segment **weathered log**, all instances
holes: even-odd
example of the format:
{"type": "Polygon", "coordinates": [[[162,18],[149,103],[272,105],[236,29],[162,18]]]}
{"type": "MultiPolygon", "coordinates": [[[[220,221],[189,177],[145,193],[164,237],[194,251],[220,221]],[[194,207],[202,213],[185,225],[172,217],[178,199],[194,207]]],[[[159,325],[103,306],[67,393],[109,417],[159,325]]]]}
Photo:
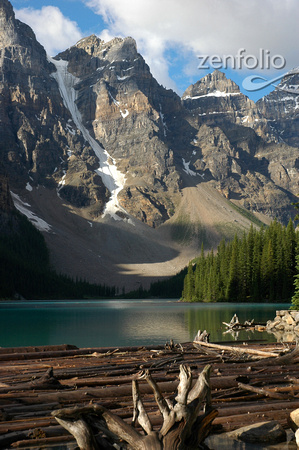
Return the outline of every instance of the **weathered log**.
{"type": "MultiPolygon", "coordinates": [[[[269,418],[277,418],[284,427],[289,412],[299,407],[297,395],[298,389],[296,382],[298,371],[297,356],[289,352],[285,361],[280,365],[279,356],[265,359],[258,363],[254,362],[246,363],[246,357],[240,357],[236,364],[235,352],[213,349],[213,355],[209,356],[204,353],[208,347],[201,346],[198,350],[191,344],[183,344],[183,350],[176,348],[165,350],[165,348],[148,350],[143,348],[133,352],[122,351],[122,349],[106,349],[97,355],[85,350],[79,354],[47,359],[41,358],[37,351],[35,359],[3,361],[0,365],[0,382],[11,385],[0,393],[0,436],[3,432],[5,437],[14,431],[24,432],[22,444],[16,434],[14,439],[19,441],[17,446],[22,445],[29,448],[31,438],[25,437],[31,425],[37,427],[44,423],[44,430],[50,429],[55,422],[49,418],[51,410],[69,406],[81,406],[91,400],[98,403],[130,424],[133,411],[131,396],[131,383],[134,375],[138,370],[147,368],[157,383],[163,395],[173,394],[178,385],[177,376],[179,372],[179,361],[191,367],[193,374],[203,369],[205,364],[215,361],[210,379],[213,400],[219,409],[219,417],[213,421],[213,430],[219,431],[222,425],[222,431],[234,429],[244,424],[244,421],[252,423],[269,418]],[[64,388],[58,386],[57,391],[46,387],[40,389],[34,388],[16,392],[16,388],[39,379],[46,370],[54,367],[54,372],[64,388]],[[263,398],[260,394],[238,389],[238,382],[258,386],[277,393],[291,395],[291,400],[263,398]],[[218,361],[217,354],[223,355],[235,364],[218,361]],[[288,386],[292,377],[295,383],[288,386]]],[[[163,419],[157,410],[149,384],[137,379],[144,407],[153,427],[162,428],[163,419]]],[[[273,353],[278,355],[285,351],[285,346],[278,344],[254,345],[249,344],[254,349],[266,349],[266,355],[273,353]]],[[[37,446],[52,446],[44,437],[33,442],[37,446]]],[[[92,416],[95,433],[100,430],[101,422],[96,416],[92,416]]],[[[176,423],[169,433],[177,433],[176,427],[181,428],[180,423],[176,423]]],[[[238,345],[243,351],[249,346],[238,345]]],[[[230,344],[234,351],[235,346],[230,344]]]]}
{"type": "Polygon", "coordinates": [[[14,390],[14,391],[19,390],[42,390],[59,389],[57,388],[63,389],[63,387],[54,375],[52,366],[41,377],[26,383],[19,384],[10,386],[4,388],[0,388],[0,393],[14,390]]]}
{"type": "Polygon", "coordinates": [[[56,419],[60,425],[61,425],[74,436],[78,445],[81,450],[100,450],[94,436],[85,420],[79,418],[71,421],[60,418],[56,415],[56,419]]]}
{"type": "MultiPolygon", "coordinates": [[[[22,402],[24,404],[30,404],[34,405],[39,404],[68,402],[70,401],[85,402],[92,399],[98,398],[103,399],[119,397],[127,397],[131,396],[131,384],[121,384],[118,386],[111,386],[98,388],[76,389],[51,392],[47,393],[43,392],[19,392],[18,397],[22,402]]],[[[217,389],[233,387],[237,386],[237,376],[224,376],[222,377],[212,377],[210,382],[213,389],[217,389]]],[[[178,381],[166,381],[159,383],[161,391],[167,393],[173,392],[177,389],[178,381]]],[[[140,390],[142,394],[149,394],[152,392],[150,386],[144,383],[140,385],[140,390]]],[[[16,395],[13,393],[0,394],[0,399],[13,399],[16,395]]],[[[109,384],[109,379],[107,378],[106,386],[109,384]]],[[[133,376],[129,379],[132,380],[133,376]]]]}
{"type": "Polygon", "coordinates": [[[260,402],[253,400],[246,402],[242,401],[238,402],[232,402],[218,409],[219,415],[218,417],[232,417],[236,416],[240,414],[249,414],[257,412],[262,414],[262,413],[274,411],[281,411],[285,410],[289,411],[295,409],[299,407],[299,400],[292,401],[288,400],[281,401],[281,400],[274,399],[266,402],[264,400],[260,402]]]}
{"type": "Polygon", "coordinates": [[[257,366],[258,366],[265,363],[265,364],[270,365],[285,365],[294,364],[294,363],[299,361],[299,347],[297,347],[284,355],[281,355],[283,356],[278,355],[274,358],[267,358],[266,360],[253,362],[252,365],[257,366]]]}
{"type": "Polygon", "coordinates": [[[250,320],[247,320],[243,323],[240,322],[238,317],[235,313],[234,315],[229,323],[223,322],[222,322],[228,329],[228,331],[227,332],[245,329],[252,328],[256,325],[266,325],[263,323],[264,324],[259,323],[255,324],[254,319],[250,320]]]}
{"type": "Polygon", "coordinates": [[[34,352],[38,353],[48,351],[56,351],[75,350],[79,350],[77,346],[73,345],[65,344],[60,344],[58,345],[34,346],[20,347],[0,347],[0,354],[9,354],[14,353],[12,354],[25,353],[32,353],[34,352]]]}
{"type": "Polygon", "coordinates": [[[201,346],[213,349],[222,350],[229,352],[248,353],[246,354],[267,358],[276,358],[278,357],[277,353],[267,352],[255,349],[245,347],[229,346],[225,345],[217,344],[202,342],[193,342],[193,343],[196,348],[200,348],[201,346]]]}
{"type": "Polygon", "coordinates": [[[248,384],[238,383],[238,386],[242,389],[246,391],[248,391],[259,394],[259,395],[268,397],[281,400],[286,400],[290,399],[290,397],[286,395],[276,392],[274,392],[268,389],[255,387],[248,384]]]}
{"type": "MultiPolygon", "coordinates": [[[[42,445],[45,448],[52,448],[52,446],[56,444],[57,445],[65,443],[69,443],[73,441],[75,442],[74,438],[72,435],[68,434],[69,435],[61,435],[53,437],[37,439],[29,439],[19,440],[14,442],[10,444],[10,448],[25,448],[27,449],[33,447],[34,449],[38,445],[39,449],[42,445]]],[[[104,450],[104,446],[103,449],[104,450]]]]}
{"type": "Polygon", "coordinates": [[[1,435],[6,433],[13,432],[19,432],[29,430],[33,428],[49,427],[50,426],[55,424],[55,422],[52,417],[43,417],[41,418],[31,418],[26,420],[14,421],[14,423],[8,421],[4,423],[5,424],[0,423],[0,433],[1,435]]]}
{"type": "Polygon", "coordinates": [[[2,449],[6,449],[10,447],[12,443],[13,443],[19,440],[25,440],[28,438],[28,434],[25,432],[20,431],[18,432],[11,432],[6,434],[2,436],[0,436],[0,448],[2,449]]]}

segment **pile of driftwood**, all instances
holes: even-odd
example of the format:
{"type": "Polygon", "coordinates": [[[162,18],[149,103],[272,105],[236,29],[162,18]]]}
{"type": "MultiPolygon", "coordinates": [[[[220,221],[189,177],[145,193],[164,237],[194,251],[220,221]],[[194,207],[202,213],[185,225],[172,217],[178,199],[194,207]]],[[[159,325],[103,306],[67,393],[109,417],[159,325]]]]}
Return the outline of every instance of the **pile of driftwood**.
{"type": "Polygon", "coordinates": [[[281,344],[214,344],[202,341],[175,345],[171,343],[164,346],[78,349],[72,345],[0,349],[0,448],[50,448],[65,444],[66,448],[80,448],[84,449],[111,448],[116,443],[122,448],[168,448],[200,448],[207,435],[231,431],[247,424],[276,419],[284,428],[289,428],[289,414],[299,407],[299,383],[298,374],[299,352],[297,348],[286,347],[281,344]]]}
{"type": "Polygon", "coordinates": [[[265,331],[267,330],[266,323],[258,323],[254,321],[254,319],[241,322],[240,321],[237,315],[235,313],[229,323],[225,322],[222,323],[226,326],[226,331],[222,334],[228,334],[233,336],[236,341],[239,337],[239,332],[244,330],[251,331],[265,331]]]}

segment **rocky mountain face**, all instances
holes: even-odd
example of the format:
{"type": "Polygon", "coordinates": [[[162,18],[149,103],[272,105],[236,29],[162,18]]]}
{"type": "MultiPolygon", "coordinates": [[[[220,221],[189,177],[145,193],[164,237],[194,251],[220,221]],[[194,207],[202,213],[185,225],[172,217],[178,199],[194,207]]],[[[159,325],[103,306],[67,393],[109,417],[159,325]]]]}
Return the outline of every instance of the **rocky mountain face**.
{"type": "Polygon", "coordinates": [[[18,230],[19,221],[17,215],[15,214],[16,210],[10,191],[9,181],[7,175],[1,171],[1,164],[0,166],[0,234],[6,236],[10,235],[18,230]]]}
{"type": "Polygon", "coordinates": [[[13,200],[12,200],[9,188],[8,179],[5,175],[0,175],[0,211],[5,213],[9,213],[14,210],[13,200]]]}
{"type": "MultiPolygon", "coordinates": [[[[298,147],[295,142],[299,130],[296,107],[299,96],[279,90],[271,93],[256,104],[241,93],[237,85],[220,72],[215,71],[188,88],[182,96],[182,102],[191,114],[190,121],[196,128],[196,122],[199,130],[193,142],[194,150],[190,158],[190,164],[201,173],[202,178],[208,181],[229,199],[237,201],[240,205],[253,212],[260,212],[273,218],[276,217],[285,222],[290,218],[290,203],[298,193],[298,147]],[[276,109],[277,102],[281,107],[276,109]]],[[[294,84],[294,77],[289,81],[294,84]]]]}
{"type": "MultiPolygon", "coordinates": [[[[291,209],[290,205],[298,194],[299,154],[298,96],[285,90],[299,84],[297,73],[281,82],[283,90],[276,90],[255,104],[239,91],[239,87],[219,71],[215,71],[188,88],[181,98],[171,90],[165,89],[155,80],[142,56],[138,52],[133,38],[116,38],[107,43],[93,35],[82,40],[53,59],[49,58],[30,28],[16,19],[10,1],[2,0],[0,6],[0,156],[12,190],[34,204],[46,218],[47,212],[40,198],[51,199],[52,211],[59,211],[66,227],[78,226],[75,216],[82,217],[94,223],[108,220],[107,216],[126,223],[134,219],[152,228],[183,230],[192,215],[182,218],[180,205],[184,199],[184,189],[201,185],[201,192],[214,192],[218,202],[223,197],[223,206],[228,201],[265,219],[275,217],[284,222],[288,221],[291,209]],[[67,216],[65,211],[71,211],[71,217],[67,216]]],[[[6,189],[3,180],[2,193],[6,189]]]]}
{"type": "Polygon", "coordinates": [[[77,165],[81,174],[79,180],[70,180],[66,197],[70,199],[73,204],[79,207],[92,205],[98,202],[97,209],[101,212],[105,203],[106,190],[100,178],[95,176],[93,167],[97,167],[97,159],[78,130],[73,131],[70,113],[64,106],[57,84],[51,75],[56,67],[48,61],[45,50],[36,40],[35,36],[30,27],[15,19],[13,10],[8,0],[3,0],[0,5],[0,21],[1,25],[0,38],[1,49],[0,54],[0,90],[1,94],[0,123],[0,131],[1,135],[0,148],[1,159],[10,178],[11,186],[24,187],[28,183],[33,186],[40,184],[58,189],[63,197],[59,183],[67,170],[71,170],[77,165]],[[74,155],[70,162],[70,154],[74,155]]]}
{"type": "Polygon", "coordinates": [[[75,87],[78,96],[77,104],[85,124],[89,131],[117,162],[117,166],[126,178],[125,185],[119,195],[120,204],[128,213],[151,226],[158,226],[170,217],[175,208],[180,186],[180,178],[175,162],[175,152],[177,145],[171,136],[172,128],[176,128],[181,120],[183,111],[180,99],[175,93],[160,86],[152,76],[149,68],[137,50],[135,41],[129,37],[125,39],[116,38],[106,44],[94,35],[80,41],[73,47],[56,57],[68,61],[68,70],[79,80],[75,87]]]}
{"type": "Polygon", "coordinates": [[[261,115],[265,117],[273,134],[275,135],[278,142],[284,142],[293,147],[299,148],[299,136],[298,132],[299,126],[299,89],[299,72],[298,68],[293,75],[288,75],[283,78],[277,89],[261,99],[257,103],[257,107],[261,115]],[[297,93],[294,92],[297,88],[297,93]]]}
{"type": "Polygon", "coordinates": [[[253,126],[256,119],[260,120],[261,117],[254,102],[240,92],[239,88],[233,81],[226,78],[225,74],[217,70],[212,73],[207,75],[193,85],[189,86],[182,96],[182,100],[184,107],[190,111],[199,127],[203,123],[210,124],[213,126],[230,122],[244,126],[253,126]]]}

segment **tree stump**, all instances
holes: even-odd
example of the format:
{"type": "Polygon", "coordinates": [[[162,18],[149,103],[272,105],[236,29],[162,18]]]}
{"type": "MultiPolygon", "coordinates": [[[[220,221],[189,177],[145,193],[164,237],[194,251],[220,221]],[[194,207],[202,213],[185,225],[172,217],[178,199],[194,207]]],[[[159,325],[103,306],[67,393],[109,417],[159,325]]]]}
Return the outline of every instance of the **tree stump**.
{"type": "Polygon", "coordinates": [[[218,413],[211,405],[210,375],[211,365],[206,366],[192,388],[192,375],[191,370],[188,366],[180,365],[179,383],[176,396],[173,402],[163,397],[158,385],[148,371],[137,374],[139,378],[132,380],[133,416],[131,425],[99,404],[93,404],[83,407],[76,407],[57,410],[52,412],[57,421],[74,436],[81,450],[96,450],[113,448],[112,445],[117,443],[123,448],[135,450],[192,450],[198,449],[210,432],[212,422],[218,413]],[[156,403],[163,418],[163,423],[160,430],[154,430],[149,417],[145,409],[140,393],[138,379],[146,379],[153,391],[156,403]],[[135,427],[137,421],[144,432],[139,432],[135,427]],[[199,415],[201,407],[203,414],[199,415]]]}

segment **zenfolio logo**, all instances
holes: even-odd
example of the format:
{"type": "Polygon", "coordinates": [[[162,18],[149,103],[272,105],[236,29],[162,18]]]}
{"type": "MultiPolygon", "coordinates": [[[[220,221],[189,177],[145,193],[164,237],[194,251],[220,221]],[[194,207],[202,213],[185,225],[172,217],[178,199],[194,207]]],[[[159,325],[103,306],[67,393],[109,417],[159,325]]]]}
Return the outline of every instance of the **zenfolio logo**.
{"type": "Polygon", "coordinates": [[[280,70],[286,67],[286,61],[284,57],[280,55],[271,55],[269,50],[260,49],[258,57],[254,55],[250,54],[246,54],[246,49],[241,47],[236,55],[225,55],[221,56],[217,55],[211,55],[213,56],[205,55],[199,56],[200,63],[197,69],[228,69],[229,67],[233,69],[250,69],[248,70],[257,69],[275,69],[280,70]]]}
{"type": "MultiPolygon", "coordinates": [[[[280,54],[271,55],[271,51],[260,48],[258,56],[251,54],[247,54],[245,48],[240,48],[236,55],[205,55],[197,56],[200,62],[198,68],[199,69],[229,69],[227,68],[243,70],[283,70],[286,66],[286,59],[280,54]]],[[[299,73],[298,68],[282,74],[269,80],[257,74],[246,77],[242,83],[243,88],[248,91],[257,91],[263,89],[285,77],[287,77],[299,73]]],[[[276,86],[279,89],[294,94],[299,94],[299,85],[295,85],[288,87],[280,88],[276,86]]]]}

